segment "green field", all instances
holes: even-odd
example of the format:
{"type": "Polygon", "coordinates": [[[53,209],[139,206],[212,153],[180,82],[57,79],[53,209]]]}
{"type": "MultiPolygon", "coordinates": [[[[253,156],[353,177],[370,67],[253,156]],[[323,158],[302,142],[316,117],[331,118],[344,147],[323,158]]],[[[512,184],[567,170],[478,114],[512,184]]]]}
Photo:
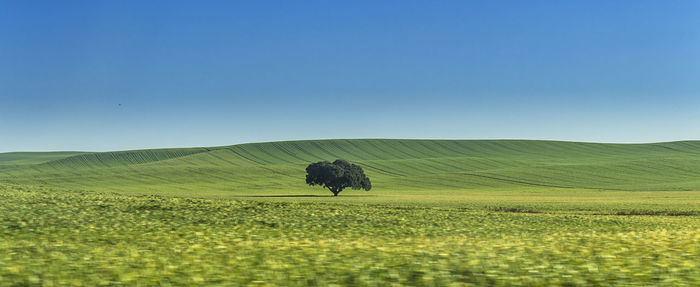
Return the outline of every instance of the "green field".
{"type": "Polygon", "coordinates": [[[461,285],[635,285],[690,286],[700,284],[700,141],[645,144],[613,144],[512,140],[404,140],[368,139],[295,141],[246,144],[222,147],[144,150],[98,153],[0,153],[0,286],[61,285],[342,285],[365,286],[410,285],[432,286],[461,285]],[[339,158],[359,164],[372,180],[372,191],[345,190],[335,199],[328,190],[304,185],[304,168],[309,162],[339,158]]]}

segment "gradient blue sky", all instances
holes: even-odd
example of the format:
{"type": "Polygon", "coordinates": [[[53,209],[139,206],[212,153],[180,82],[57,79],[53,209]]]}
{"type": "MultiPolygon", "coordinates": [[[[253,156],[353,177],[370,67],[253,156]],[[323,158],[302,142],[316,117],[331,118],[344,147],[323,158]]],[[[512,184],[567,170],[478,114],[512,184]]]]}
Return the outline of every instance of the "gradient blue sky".
{"type": "Polygon", "coordinates": [[[0,1],[0,151],[84,150],[93,151],[164,147],[209,146],[276,140],[329,138],[434,138],[467,139],[505,138],[616,142],[651,142],[700,138],[700,1],[186,1],[0,1]]]}

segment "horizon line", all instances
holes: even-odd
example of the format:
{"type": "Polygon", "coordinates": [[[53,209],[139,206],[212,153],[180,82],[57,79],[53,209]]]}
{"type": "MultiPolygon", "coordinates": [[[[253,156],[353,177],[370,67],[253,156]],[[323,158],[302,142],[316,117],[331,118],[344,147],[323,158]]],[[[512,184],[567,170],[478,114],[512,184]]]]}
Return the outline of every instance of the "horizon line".
{"type": "Polygon", "coordinates": [[[0,151],[0,155],[4,154],[21,153],[96,153],[119,152],[147,150],[172,149],[210,148],[217,148],[240,145],[251,144],[260,144],[286,142],[317,141],[348,140],[415,140],[438,141],[534,141],[557,142],[578,143],[601,144],[634,145],[657,144],[688,142],[700,141],[700,139],[691,139],[651,142],[602,142],[590,141],[568,140],[544,139],[503,138],[460,139],[456,138],[373,138],[369,137],[367,138],[327,138],[305,139],[276,140],[268,141],[262,141],[244,142],[232,144],[222,145],[192,146],[149,147],[139,148],[130,148],[124,149],[95,151],[79,150],[38,150],[30,151],[26,150],[22,151],[0,151]]]}

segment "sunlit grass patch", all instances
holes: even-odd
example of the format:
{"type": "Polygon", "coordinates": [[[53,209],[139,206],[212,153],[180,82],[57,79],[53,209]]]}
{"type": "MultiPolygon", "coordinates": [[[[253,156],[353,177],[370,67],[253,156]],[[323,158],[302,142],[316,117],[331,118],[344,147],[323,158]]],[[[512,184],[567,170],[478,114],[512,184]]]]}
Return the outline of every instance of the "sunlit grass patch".
{"type": "Polygon", "coordinates": [[[41,286],[94,285],[254,285],[309,286],[347,285],[384,286],[394,284],[416,286],[475,285],[583,286],[598,285],[650,285],[671,286],[700,284],[700,220],[697,216],[637,215],[599,215],[549,211],[545,213],[509,212],[507,206],[498,212],[485,208],[462,208],[332,202],[290,202],[157,196],[134,196],[109,193],[61,191],[31,187],[2,186],[0,195],[0,286],[33,285],[41,286]]]}

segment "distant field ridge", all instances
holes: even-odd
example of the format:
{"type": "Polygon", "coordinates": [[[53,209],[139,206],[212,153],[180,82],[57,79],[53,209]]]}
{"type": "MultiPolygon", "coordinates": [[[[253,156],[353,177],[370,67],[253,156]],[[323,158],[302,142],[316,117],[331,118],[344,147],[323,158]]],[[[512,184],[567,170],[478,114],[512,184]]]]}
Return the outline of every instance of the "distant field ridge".
{"type": "Polygon", "coordinates": [[[700,190],[700,141],[687,141],[641,144],[614,144],[532,140],[430,140],[386,139],[334,139],[254,143],[215,147],[156,149],[91,153],[71,152],[49,153],[0,153],[0,181],[21,184],[43,184],[88,189],[126,191],[139,190],[186,190],[201,189],[225,191],[248,190],[296,190],[307,189],[302,180],[305,165],[311,162],[341,158],[360,164],[373,180],[375,188],[416,190],[492,188],[502,189],[521,186],[621,190],[700,190]]]}

